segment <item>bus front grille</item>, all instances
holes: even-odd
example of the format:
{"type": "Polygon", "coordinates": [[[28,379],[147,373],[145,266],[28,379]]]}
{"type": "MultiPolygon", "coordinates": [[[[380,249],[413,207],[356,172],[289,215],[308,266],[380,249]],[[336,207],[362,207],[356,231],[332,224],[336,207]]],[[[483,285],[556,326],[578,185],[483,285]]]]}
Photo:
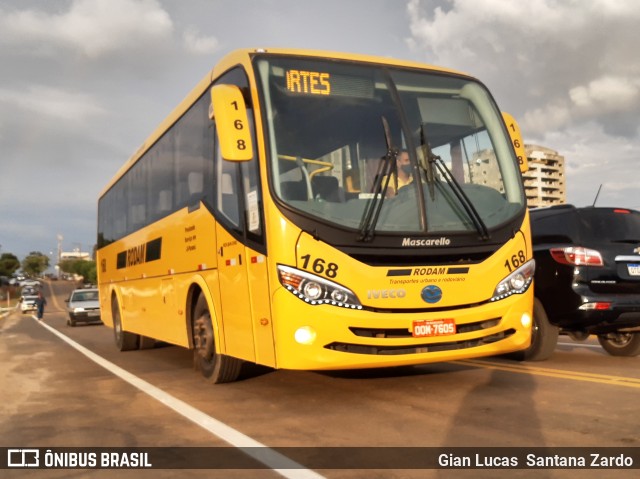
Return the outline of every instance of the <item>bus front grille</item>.
{"type": "MultiPolygon", "coordinates": [[[[361,337],[384,338],[411,338],[413,333],[407,328],[369,328],[349,327],[350,331],[357,336],[361,337]]],[[[456,332],[459,334],[483,330],[497,326],[500,322],[500,318],[495,318],[476,322],[461,324],[457,325],[456,332]]]]}
{"type": "Polygon", "coordinates": [[[431,353],[436,352],[456,350],[468,349],[503,340],[511,336],[516,333],[516,329],[508,329],[508,330],[493,334],[484,337],[458,341],[431,343],[426,343],[402,346],[391,346],[371,345],[353,344],[338,342],[328,344],[324,347],[335,351],[357,354],[380,355],[401,355],[431,353]]]}

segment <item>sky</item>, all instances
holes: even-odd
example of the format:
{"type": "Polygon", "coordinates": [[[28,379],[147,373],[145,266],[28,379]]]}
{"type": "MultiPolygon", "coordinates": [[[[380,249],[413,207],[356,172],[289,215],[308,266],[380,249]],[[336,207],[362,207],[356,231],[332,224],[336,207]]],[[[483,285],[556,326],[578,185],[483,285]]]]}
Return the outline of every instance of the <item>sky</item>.
{"type": "Polygon", "coordinates": [[[341,51],[417,61],[462,70],[480,79],[491,90],[501,110],[510,112],[519,121],[525,143],[542,145],[565,156],[567,201],[578,206],[592,205],[601,184],[597,205],[640,209],[639,165],[640,137],[640,8],[635,0],[339,0],[310,1],[306,0],[0,0],[0,253],[14,253],[20,260],[34,250],[56,257],[59,241],[63,251],[91,251],[96,241],[97,198],[103,187],[168,113],[225,54],[238,48],[284,47],[341,51]]]}

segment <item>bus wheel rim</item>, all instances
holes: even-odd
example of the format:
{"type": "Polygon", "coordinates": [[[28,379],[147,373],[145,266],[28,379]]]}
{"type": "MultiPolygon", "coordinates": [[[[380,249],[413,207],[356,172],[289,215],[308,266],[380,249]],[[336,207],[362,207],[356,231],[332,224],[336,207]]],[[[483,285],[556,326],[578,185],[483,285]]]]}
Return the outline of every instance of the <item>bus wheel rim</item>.
{"type": "Polygon", "coordinates": [[[209,360],[213,357],[214,349],[213,332],[210,319],[209,319],[208,315],[202,315],[195,321],[194,330],[194,345],[199,355],[203,358],[209,360]]]}

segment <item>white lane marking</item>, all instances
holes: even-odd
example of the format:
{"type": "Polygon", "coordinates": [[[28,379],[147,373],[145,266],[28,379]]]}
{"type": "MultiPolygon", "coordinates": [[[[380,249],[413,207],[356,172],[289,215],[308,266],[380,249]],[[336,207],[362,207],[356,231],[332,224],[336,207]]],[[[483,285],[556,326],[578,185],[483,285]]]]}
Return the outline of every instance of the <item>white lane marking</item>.
{"type": "Polygon", "coordinates": [[[224,441],[235,447],[242,448],[262,448],[245,450],[245,453],[286,478],[295,479],[325,479],[323,476],[299,464],[259,442],[195,408],[114,364],[81,345],[47,324],[32,316],[33,319],[86,357],[138,389],[224,441]]]}
{"type": "Polygon", "coordinates": [[[600,345],[591,344],[579,343],[569,343],[560,342],[556,343],[560,346],[564,346],[577,347],[587,348],[602,349],[600,345]]]}

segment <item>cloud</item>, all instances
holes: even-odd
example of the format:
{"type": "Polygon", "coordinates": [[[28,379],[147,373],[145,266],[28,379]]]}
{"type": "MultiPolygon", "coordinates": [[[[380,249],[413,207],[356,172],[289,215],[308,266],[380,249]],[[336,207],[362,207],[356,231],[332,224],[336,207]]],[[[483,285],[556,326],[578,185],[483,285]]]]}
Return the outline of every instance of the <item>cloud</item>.
{"type": "Polygon", "coordinates": [[[43,115],[56,119],[81,123],[106,113],[105,109],[94,98],[87,94],[59,89],[43,85],[30,85],[24,90],[16,90],[0,89],[0,104],[10,105],[39,116],[43,115]]]}
{"type": "Polygon", "coordinates": [[[186,51],[199,55],[203,55],[212,54],[218,50],[219,46],[219,42],[215,37],[209,36],[204,36],[194,27],[188,27],[183,34],[183,40],[186,51]]]}
{"type": "Polygon", "coordinates": [[[170,38],[173,31],[173,24],[169,15],[156,0],[73,0],[68,11],[61,13],[49,13],[39,10],[0,11],[0,29],[3,33],[3,42],[17,45],[22,48],[35,46],[40,53],[52,52],[53,47],[61,46],[81,53],[93,59],[115,51],[132,48],[140,44],[150,44],[170,38]]]}
{"type": "Polygon", "coordinates": [[[75,242],[94,244],[96,200],[100,190],[156,126],[225,52],[239,47],[284,46],[365,53],[427,62],[466,71],[480,78],[491,89],[500,107],[519,119],[526,141],[550,147],[566,157],[568,200],[577,204],[591,204],[600,182],[604,184],[598,203],[640,208],[632,172],[637,171],[638,131],[640,112],[640,63],[638,59],[640,10],[632,1],[534,0],[523,2],[496,0],[379,0],[329,1],[315,4],[293,0],[192,0],[185,2],[166,0],[47,0],[0,1],[0,60],[3,64],[0,85],[0,219],[5,226],[0,232],[3,249],[21,255],[35,249],[44,251],[56,246],[56,234],[64,234],[66,247],[75,242]],[[304,32],[291,26],[305,24],[304,32]]]}
{"type": "Polygon", "coordinates": [[[608,75],[603,77],[592,80],[586,85],[578,86],[570,90],[569,95],[574,104],[578,107],[587,110],[595,110],[599,112],[606,111],[627,111],[636,108],[640,94],[640,81],[633,79],[622,77],[617,77],[608,75]]]}
{"type": "Polygon", "coordinates": [[[637,28],[640,17],[640,9],[631,2],[618,2],[607,0],[576,1],[572,0],[530,0],[526,2],[506,2],[498,0],[410,0],[407,7],[411,35],[406,41],[413,50],[419,52],[430,62],[467,71],[487,83],[501,107],[511,111],[519,119],[523,119],[523,131],[538,137],[555,128],[566,128],[572,125],[592,121],[601,122],[609,134],[634,137],[638,130],[629,126],[627,119],[640,116],[640,68],[637,62],[630,62],[640,46],[637,28]],[[625,123],[606,116],[625,113],[625,123]]]}
{"type": "Polygon", "coordinates": [[[571,112],[566,102],[559,101],[545,105],[542,107],[529,110],[522,116],[522,124],[527,126],[527,131],[530,133],[544,132],[550,130],[563,129],[571,123],[571,112]]]}
{"type": "Polygon", "coordinates": [[[579,126],[570,126],[563,130],[551,130],[540,140],[540,144],[548,145],[565,157],[565,167],[568,201],[578,205],[591,205],[599,186],[603,185],[598,201],[598,206],[621,206],[640,208],[640,198],[637,193],[637,179],[630,173],[636,170],[638,144],[623,137],[609,135],[601,122],[590,121],[579,126]]]}

